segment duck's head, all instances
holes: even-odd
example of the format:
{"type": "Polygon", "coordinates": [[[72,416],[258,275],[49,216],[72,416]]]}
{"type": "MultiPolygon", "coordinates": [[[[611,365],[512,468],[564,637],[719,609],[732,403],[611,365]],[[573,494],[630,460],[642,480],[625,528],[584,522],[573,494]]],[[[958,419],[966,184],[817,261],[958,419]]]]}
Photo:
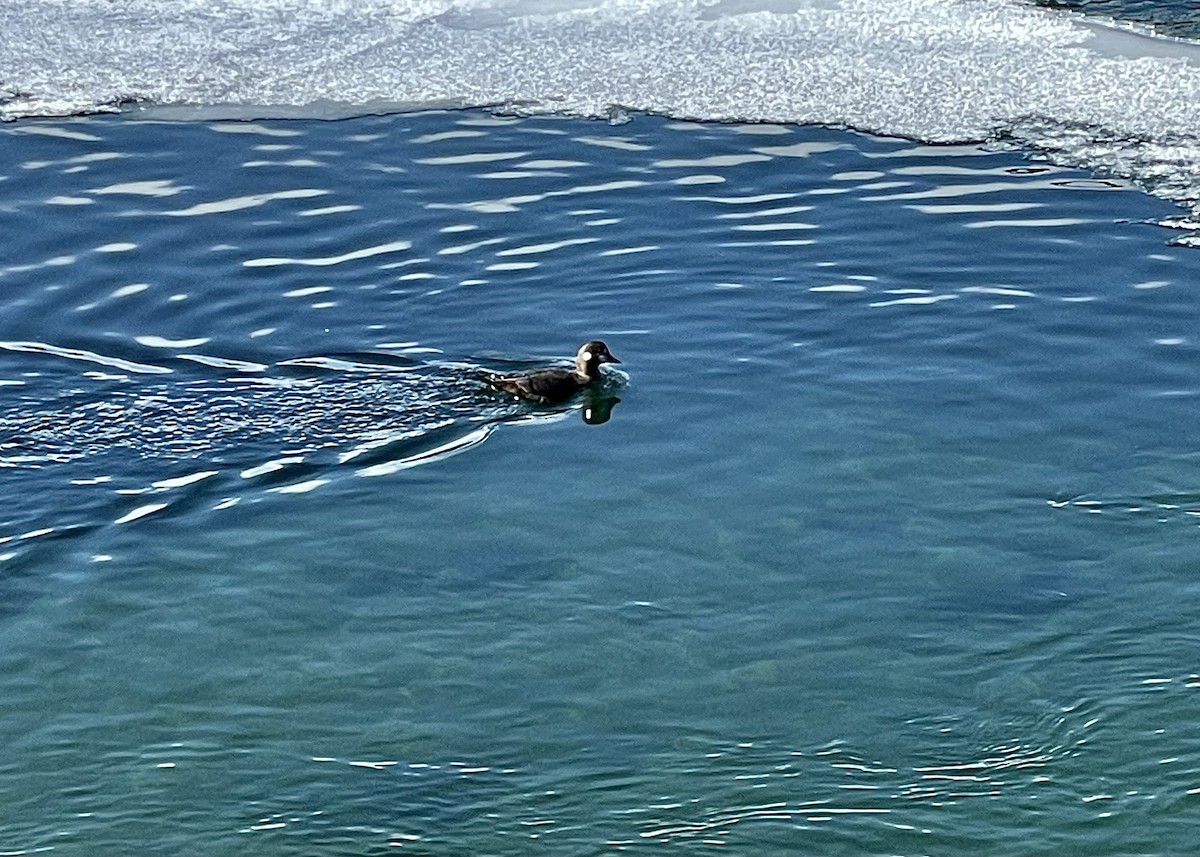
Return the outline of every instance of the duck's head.
{"type": "Polygon", "coordinates": [[[583,344],[578,351],[575,360],[575,370],[577,374],[591,378],[598,377],[598,366],[603,363],[621,363],[619,359],[612,355],[604,341],[592,340],[583,344]]]}

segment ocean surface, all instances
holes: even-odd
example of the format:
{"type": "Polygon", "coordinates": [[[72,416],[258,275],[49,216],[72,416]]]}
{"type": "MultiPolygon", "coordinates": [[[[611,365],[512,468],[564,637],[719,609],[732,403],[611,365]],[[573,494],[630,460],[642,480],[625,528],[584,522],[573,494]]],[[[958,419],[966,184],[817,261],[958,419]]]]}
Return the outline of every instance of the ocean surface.
{"type": "Polygon", "coordinates": [[[1200,198],[1200,71],[1191,3],[851,2],[344,4],[34,3],[0,31],[0,235],[0,773],[0,854],[1189,854],[1199,807],[1200,478],[1197,202],[1200,198]],[[581,399],[551,409],[515,402],[480,383],[481,374],[565,363],[586,339],[603,338],[622,362],[581,399]]]}

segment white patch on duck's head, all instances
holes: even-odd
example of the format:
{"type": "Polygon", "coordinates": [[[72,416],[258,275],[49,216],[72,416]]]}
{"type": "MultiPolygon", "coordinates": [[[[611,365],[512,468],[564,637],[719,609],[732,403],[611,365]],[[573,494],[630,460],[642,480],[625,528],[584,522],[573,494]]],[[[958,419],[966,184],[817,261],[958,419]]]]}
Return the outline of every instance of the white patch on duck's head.
{"type": "Polygon", "coordinates": [[[605,343],[599,340],[592,340],[583,344],[577,353],[575,360],[575,370],[578,375],[590,378],[598,376],[599,365],[603,363],[620,363],[609,351],[605,343]]]}

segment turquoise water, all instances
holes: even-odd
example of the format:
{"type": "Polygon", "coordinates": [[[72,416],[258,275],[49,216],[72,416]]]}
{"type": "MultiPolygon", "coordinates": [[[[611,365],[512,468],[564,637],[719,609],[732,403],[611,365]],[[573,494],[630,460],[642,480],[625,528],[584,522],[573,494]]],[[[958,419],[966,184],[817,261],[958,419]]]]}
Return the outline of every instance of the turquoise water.
{"type": "Polygon", "coordinates": [[[0,269],[0,537],[3,781],[0,851],[28,853],[614,853],[1188,853],[1200,787],[1195,556],[1200,498],[1195,453],[1197,256],[1153,223],[1175,209],[1120,182],[974,146],[937,147],[818,128],[690,124],[639,115],[627,125],[447,112],[325,122],[151,123],[112,119],[36,122],[1,128],[0,228],[8,236],[0,269]],[[610,419],[588,425],[581,404],[552,413],[517,406],[482,389],[475,371],[563,361],[588,337],[603,337],[623,362],[606,387],[610,419]]]}

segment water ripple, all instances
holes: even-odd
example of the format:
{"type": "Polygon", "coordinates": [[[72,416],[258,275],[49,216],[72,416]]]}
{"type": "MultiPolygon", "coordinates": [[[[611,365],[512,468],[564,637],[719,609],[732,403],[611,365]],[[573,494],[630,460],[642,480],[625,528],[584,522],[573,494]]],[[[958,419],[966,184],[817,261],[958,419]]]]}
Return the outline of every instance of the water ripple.
{"type": "Polygon", "coordinates": [[[49,355],[108,366],[137,374],[170,374],[173,370],[162,366],[131,361],[82,349],[68,348],[40,342],[0,342],[0,349],[18,352],[49,355]]]}
{"type": "Polygon", "coordinates": [[[314,266],[321,267],[335,265],[379,255],[397,252],[409,249],[413,246],[411,241],[400,240],[348,252],[340,255],[325,257],[298,258],[276,257],[253,258],[246,260],[242,263],[244,267],[274,267],[286,265],[314,266]]]}
{"type": "MultiPolygon", "coordinates": [[[[236,197],[196,204],[188,208],[161,212],[168,216],[179,217],[202,216],[216,214],[225,214],[246,209],[259,207],[276,200],[297,199],[305,199],[328,194],[328,190],[299,188],[267,193],[236,197]]],[[[106,188],[106,192],[118,192],[106,188]]]]}

